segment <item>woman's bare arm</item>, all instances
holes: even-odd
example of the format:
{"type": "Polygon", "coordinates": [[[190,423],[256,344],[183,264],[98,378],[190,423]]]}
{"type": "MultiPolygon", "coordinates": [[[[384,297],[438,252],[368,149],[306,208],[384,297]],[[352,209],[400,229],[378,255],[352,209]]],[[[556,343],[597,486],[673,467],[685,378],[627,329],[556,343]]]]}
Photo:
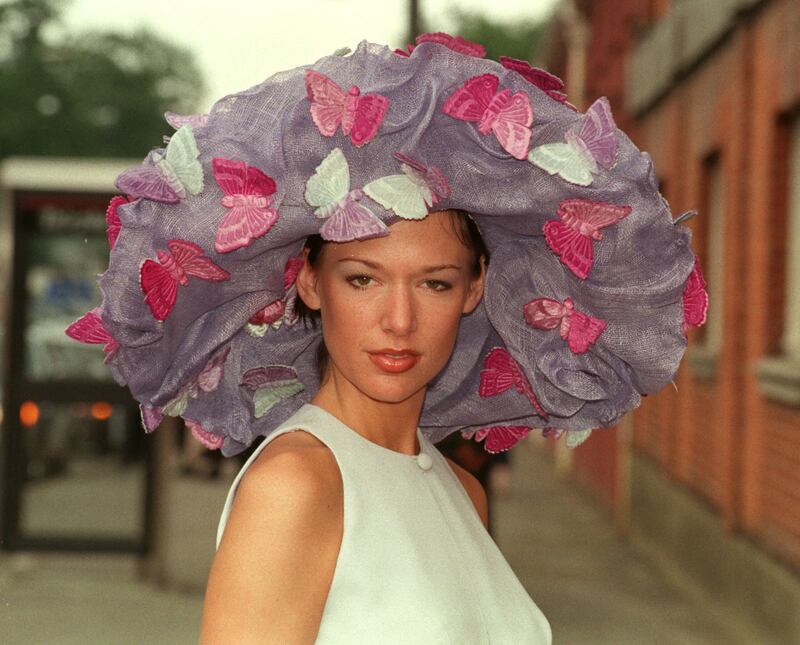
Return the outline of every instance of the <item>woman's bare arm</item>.
{"type": "Polygon", "coordinates": [[[300,445],[283,434],[265,448],[241,480],[220,545],[211,567],[204,606],[200,641],[202,645],[281,643],[290,644],[311,643],[315,641],[341,543],[343,510],[341,476],[333,454],[322,445],[300,445]]]}

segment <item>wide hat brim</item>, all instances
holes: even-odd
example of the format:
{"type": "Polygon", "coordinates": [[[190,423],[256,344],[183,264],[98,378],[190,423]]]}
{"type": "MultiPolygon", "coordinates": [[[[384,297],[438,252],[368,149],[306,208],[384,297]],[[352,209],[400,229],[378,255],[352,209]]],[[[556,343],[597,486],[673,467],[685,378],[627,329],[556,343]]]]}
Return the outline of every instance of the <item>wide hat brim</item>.
{"type": "MultiPolygon", "coordinates": [[[[118,345],[108,364],[116,380],[131,389],[150,429],[162,414],[179,414],[200,430],[204,441],[230,457],[275,428],[313,396],[319,386],[314,359],[322,332],[282,317],[253,333],[252,316],[271,303],[290,304],[291,285],[285,283],[286,263],[300,254],[304,241],[326,222],[308,201],[308,182],[336,148],[347,161],[350,191],[404,172],[399,153],[442,174],[450,190],[439,192],[428,210],[463,209],[475,219],[491,255],[484,298],[476,310],[462,319],[455,350],[444,370],[429,384],[419,427],[434,443],[453,432],[503,427],[555,428],[576,431],[613,425],[646,394],[658,391],[673,378],[686,347],[685,294],[695,263],[687,227],[674,225],[669,207],[659,193],[650,158],[614,127],[615,150],[611,164],[594,164],[588,185],[576,184],[573,176],[511,154],[494,130],[442,109],[473,78],[488,74],[498,78],[497,92],[526,95],[533,114],[527,151],[572,143],[588,118],[498,62],[458,53],[439,43],[421,43],[405,58],[384,47],[363,42],[352,55],[330,55],[312,65],[276,74],[259,85],[217,101],[209,115],[181,127],[181,140],[195,141],[202,187],[185,180],[183,194],[169,202],[142,196],[115,209],[121,223],[106,272],[100,276],[102,325],[118,345]],[[266,232],[231,250],[217,251],[218,231],[236,199],[213,159],[246,163],[275,182],[266,202],[278,216],[266,232]],[[353,86],[389,100],[377,132],[364,143],[342,133],[341,124],[330,137],[322,133],[312,114],[307,68],[325,76],[346,93],[353,86]],[[566,210],[584,211],[625,208],[625,215],[590,240],[592,263],[585,277],[563,258],[569,253],[545,236],[546,223],[563,238],[566,210]],[[173,240],[187,241],[228,277],[211,280],[189,272],[182,279],[169,265],[179,254],[173,240]],[[158,280],[172,281],[176,297],[162,321],[145,298],[146,289],[166,289],[158,280]],[[533,314],[548,311],[533,324],[533,314]]],[[[397,213],[367,195],[353,197],[387,225],[398,219],[397,213]]],[[[142,166],[165,174],[162,156],[184,159],[176,148],[153,151],[142,166]]],[[[245,191],[264,193],[265,180],[253,181],[245,191]]],[[[489,108],[504,112],[502,96],[489,108]]]]}

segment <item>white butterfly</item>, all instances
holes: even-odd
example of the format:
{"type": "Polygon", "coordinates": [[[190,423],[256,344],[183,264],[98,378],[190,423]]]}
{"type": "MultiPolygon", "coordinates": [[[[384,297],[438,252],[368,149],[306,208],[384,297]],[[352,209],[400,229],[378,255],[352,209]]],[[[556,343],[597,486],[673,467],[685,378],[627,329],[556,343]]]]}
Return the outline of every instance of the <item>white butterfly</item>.
{"type": "Polygon", "coordinates": [[[350,190],[350,176],[348,163],[340,148],[334,148],[320,164],[306,183],[305,199],[312,206],[319,207],[314,211],[317,217],[326,219],[319,231],[324,240],[339,242],[389,235],[389,228],[367,207],[357,202],[363,197],[364,192],[359,189],[350,190]]]}
{"type": "Polygon", "coordinates": [[[593,182],[593,175],[600,171],[600,167],[609,168],[614,164],[616,153],[616,127],[606,97],[601,97],[591,105],[581,119],[578,127],[569,129],[565,134],[566,143],[559,142],[546,144],[533,148],[528,155],[528,161],[554,175],[557,174],[565,180],[576,185],[587,186],[593,182]]]}
{"type": "Polygon", "coordinates": [[[400,217],[408,219],[422,219],[429,213],[428,209],[440,200],[450,196],[450,188],[443,174],[434,166],[427,167],[402,153],[395,153],[395,157],[400,160],[403,174],[386,176],[370,182],[364,186],[364,193],[388,210],[392,210],[400,217]]]}

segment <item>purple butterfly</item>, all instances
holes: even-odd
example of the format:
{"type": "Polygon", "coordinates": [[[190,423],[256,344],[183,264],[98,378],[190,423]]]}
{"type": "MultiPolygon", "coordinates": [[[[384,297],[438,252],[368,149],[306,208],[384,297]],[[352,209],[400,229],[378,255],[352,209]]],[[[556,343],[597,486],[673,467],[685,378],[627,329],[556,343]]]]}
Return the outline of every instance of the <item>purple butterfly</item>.
{"type": "Polygon", "coordinates": [[[306,184],[305,199],[311,205],[316,207],[315,216],[326,219],[319,232],[323,239],[336,242],[341,242],[389,235],[389,228],[370,209],[358,202],[365,195],[361,189],[350,190],[350,179],[348,163],[340,148],[334,148],[320,164],[306,184]]]}
{"type": "Polygon", "coordinates": [[[616,126],[613,119],[608,101],[605,97],[601,97],[592,104],[583,116],[577,126],[566,131],[564,144],[559,142],[546,144],[533,148],[528,155],[528,161],[545,170],[552,175],[558,175],[563,179],[576,185],[587,186],[591,184],[595,174],[600,173],[600,167],[611,168],[615,162],[617,141],[616,134],[616,126]]]}

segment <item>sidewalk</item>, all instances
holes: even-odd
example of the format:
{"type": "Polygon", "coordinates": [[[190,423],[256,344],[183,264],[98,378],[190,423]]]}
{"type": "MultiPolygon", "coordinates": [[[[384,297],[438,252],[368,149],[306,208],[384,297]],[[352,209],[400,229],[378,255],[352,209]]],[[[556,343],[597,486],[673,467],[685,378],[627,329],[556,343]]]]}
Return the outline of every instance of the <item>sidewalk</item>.
{"type": "MultiPolygon", "coordinates": [[[[732,645],[745,644],[771,645],[746,625],[736,624],[736,617],[714,613],[703,599],[667,583],[662,572],[616,536],[609,516],[573,484],[557,477],[549,458],[532,443],[525,442],[513,452],[513,490],[494,501],[496,537],[514,570],[550,621],[556,645],[732,645]]],[[[174,645],[197,643],[202,606],[202,589],[213,552],[214,532],[228,484],[229,478],[211,482],[186,477],[176,480],[171,500],[170,578],[178,582],[172,589],[160,589],[140,578],[136,557],[24,554],[0,554],[0,643],[11,645],[89,644],[174,645]]]]}

